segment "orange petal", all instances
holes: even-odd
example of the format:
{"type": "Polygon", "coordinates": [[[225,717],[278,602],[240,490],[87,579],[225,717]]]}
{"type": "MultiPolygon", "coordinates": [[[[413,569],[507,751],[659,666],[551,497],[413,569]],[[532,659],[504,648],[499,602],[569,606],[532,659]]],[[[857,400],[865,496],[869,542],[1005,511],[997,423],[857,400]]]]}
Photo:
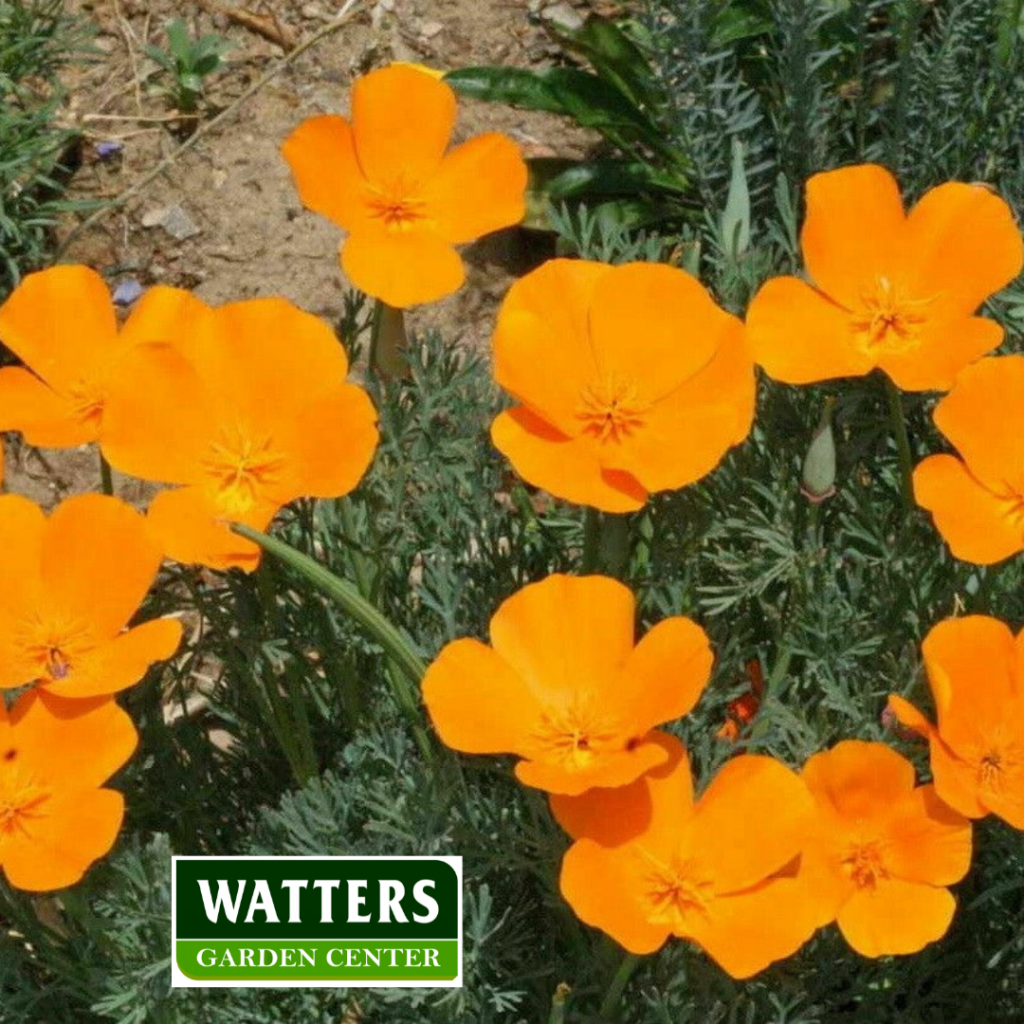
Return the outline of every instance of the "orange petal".
{"type": "Polygon", "coordinates": [[[747,338],[753,358],[773,379],[792,384],[803,384],[843,377],[864,375],[874,367],[874,359],[854,346],[849,313],[799,279],[792,277],[779,277],[767,281],[753,298],[747,312],[747,338]]]}
{"type": "Polygon", "coordinates": [[[806,785],[797,774],[773,758],[757,755],[741,755],[726,762],[698,801],[690,824],[692,849],[713,875],[718,893],[736,892],[757,884],[780,869],[797,855],[812,826],[814,806],[806,785]]]}
{"type": "MultiPolygon", "coordinates": [[[[901,267],[906,251],[906,220],[897,182],[885,168],[870,163],[817,174],[809,179],[806,186],[806,217],[801,234],[802,253],[810,278],[828,296],[849,308],[857,308],[864,284],[882,275],[891,277],[901,267]]],[[[846,373],[831,373],[827,376],[842,376],[846,373]]]]}
{"type": "Polygon", "coordinates": [[[1014,694],[1014,676],[1017,655],[1014,635],[1005,623],[987,616],[969,615],[940,621],[922,641],[922,654],[936,705],[939,735],[955,750],[962,747],[970,749],[1004,722],[1006,709],[1014,694]]]}
{"type": "Polygon", "coordinates": [[[359,162],[370,185],[385,189],[401,183],[414,193],[424,186],[440,164],[455,125],[456,103],[452,87],[413,68],[393,65],[357,78],[352,88],[352,125],[359,162]]]}
{"type": "Polygon", "coordinates": [[[974,312],[985,300],[1011,282],[1024,267],[1024,245],[1012,212],[1006,202],[985,185],[949,182],[929,190],[910,212],[907,222],[909,249],[914,254],[913,275],[909,283],[916,293],[935,296],[935,304],[950,314],[964,316],[974,312]]]}
{"type": "Polygon", "coordinates": [[[989,812],[988,807],[980,801],[978,771],[976,766],[961,759],[944,743],[938,733],[934,733],[929,739],[930,765],[935,789],[941,799],[968,818],[984,818],[989,812]]]}
{"type": "MultiPolygon", "coordinates": [[[[160,492],[151,503],[147,517],[153,535],[167,557],[185,564],[200,564],[220,570],[236,567],[248,572],[255,569],[261,559],[258,546],[236,534],[221,520],[201,489],[189,486],[160,492]]],[[[248,525],[263,531],[276,514],[276,509],[263,508],[253,517],[247,517],[248,525]]]]}
{"type": "Polygon", "coordinates": [[[517,144],[508,137],[498,133],[486,133],[453,148],[444,158],[422,193],[428,213],[441,237],[453,244],[468,242],[500,228],[518,224],[524,216],[527,169],[517,144]]]}
{"type": "Polygon", "coordinates": [[[995,564],[1024,549],[1024,528],[1015,521],[1015,508],[1012,502],[996,496],[977,480],[960,460],[950,455],[935,455],[925,458],[915,469],[913,475],[914,496],[918,505],[932,513],[936,528],[948,545],[954,556],[962,560],[984,565],[995,564]]]}
{"type": "Polygon", "coordinates": [[[1002,494],[1009,488],[1024,492],[1024,356],[1011,355],[981,360],[961,372],[952,391],[937,403],[934,413],[935,424],[957,449],[973,475],[995,493],[1002,494]]]}
{"type": "Polygon", "coordinates": [[[45,531],[41,563],[42,582],[47,595],[47,603],[74,619],[84,620],[94,627],[97,637],[107,638],[115,636],[136,612],[156,578],[162,553],[150,535],[144,517],[130,506],[117,499],[97,494],[84,494],[67,499],[50,516],[45,531]]]}
{"type": "Polygon", "coordinates": [[[972,830],[970,822],[940,799],[934,786],[919,786],[893,806],[884,826],[886,868],[891,876],[907,881],[943,886],[958,882],[965,876],[970,866],[972,849],[972,830]]]}
{"type": "Polygon", "coordinates": [[[571,440],[521,405],[501,414],[494,420],[491,429],[491,438],[496,448],[509,459],[519,475],[529,482],[563,499],[614,513],[634,511],[642,507],[647,497],[647,492],[633,477],[623,471],[605,470],[599,464],[594,445],[586,438],[571,440]]]}
{"type": "Polygon", "coordinates": [[[203,320],[212,314],[212,309],[189,291],[180,288],[158,285],[147,290],[135,305],[121,330],[119,340],[120,348],[126,350],[134,345],[152,342],[175,344],[179,339],[191,336],[196,331],[203,320]]]}
{"type": "MultiPolygon", "coordinates": [[[[667,755],[663,747],[657,742],[635,742],[621,751],[602,754],[586,767],[571,767],[545,760],[524,760],[516,763],[515,775],[523,784],[549,792],[575,796],[595,787],[610,788],[628,785],[649,771],[665,763],[667,755]]],[[[549,755],[547,750],[534,741],[530,753],[549,755]]]]}
{"type": "Polygon", "coordinates": [[[28,499],[18,495],[2,495],[0,499],[0,578],[4,583],[0,588],[0,627],[8,617],[20,617],[29,607],[38,602],[41,591],[40,568],[46,519],[40,507],[28,499]]]}
{"type": "Polygon", "coordinates": [[[880,353],[878,364],[899,388],[908,391],[947,390],[953,387],[955,378],[962,369],[997,348],[1002,343],[1003,329],[996,321],[976,317],[953,320],[929,320],[921,326],[918,347],[905,353],[880,353]]]}
{"type": "Polygon", "coordinates": [[[648,922],[646,914],[643,863],[629,847],[606,848],[588,839],[581,839],[569,849],[563,859],[560,880],[560,888],[563,896],[581,920],[602,930],[627,950],[637,954],[651,953],[660,948],[669,934],[667,926],[648,922]]]}
{"type": "Polygon", "coordinates": [[[915,785],[914,765],[895,751],[881,743],[845,739],[827,751],[813,755],[805,764],[802,775],[816,801],[822,806],[835,812],[844,820],[863,818],[868,820],[885,815],[890,807],[909,793],[915,785]]]}
{"type": "Polygon", "coordinates": [[[240,301],[224,305],[213,312],[186,346],[186,354],[218,409],[217,422],[259,435],[274,432],[280,423],[286,431],[294,429],[292,421],[322,396],[338,395],[349,373],[346,354],[333,329],[322,319],[304,311],[283,298],[267,297],[240,301]]]}
{"type": "Polygon", "coordinates": [[[144,479],[169,483],[188,483],[200,477],[199,464],[216,438],[216,423],[212,414],[214,401],[194,367],[178,350],[166,344],[147,344],[135,347],[118,360],[109,382],[101,442],[104,455],[114,467],[124,473],[144,479]]]}
{"type": "Polygon", "coordinates": [[[649,490],[657,491],[677,488],[696,481],[716,467],[730,447],[746,439],[753,421],[756,390],[754,369],[740,324],[734,321],[734,327],[722,341],[717,353],[708,365],[653,407],[643,426],[619,445],[606,445],[601,454],[603,466],[628,471],[649,490]]]}
{"type": "Polygon", "coordinates": [[[686,382],[711,361],[721,340],[734,330],[737,321],[718,307],[698,280],[680,269],[657,263],[633,263],[616,267],[597,281],[590,309],[590,335],[599,380],[622,382],[635,386],[639,400],[646,403],[657,402],[686,382]]]}
{"type": "Polygon", "coordinates": [[[343,496],[354,489],[372,462],[379,438],[376,409],[366,392],[355,384],[341,384],[326,395],[311,401],[291,419],[280,423],[275,428],[274,439],[287,454],[280,482],[272,488],[271,499],[283,505],[301,496],[325,498],[343,496]]]}
{"type": "Polygon", "coordinates": [[[888,708],[900,724],[913,731],[924,738],[928,738],[934,733],[934,727],[927,717],[923,714],[913,705],[899,695],[890,694],[887,703],[888,708]]]}
{"type": "Polygon", "coordinates": [[[669,760],[629,784],[614,788],[592,788],[576,796],[551,794],[550,804],[553,815],[561,827],[574,839],[590,838],[604,846],[615,846],[648,832],[652,823],[654,808],[652,785],[672,777],[673,795],[663,794],[669,801],[668,814],[679,817],[693,803],[693,787],[685,748],[677,738],[667,733],[653,732],[647,738],[663,747],[669,760]]]}
{"type": "Polygon", "coordinates": [[[434,726],[443,742],[449,747],[467,753],[524,753],[542,713],[541,704],[530,689],[509,664],[489,647],[473,639],[461,639],[446,645],[428,669],[422,683],[423,700],[434,726]]]}
{"type": "Polygon", "coordinates": [[[8,736],[17,752],[17,756],[32,773],[52,785],[55,790],[79,791],[100,785],[124,764],[136,748],[138,737],[130,717],[111,699],[67,700],[36,689],[19,698],[10,713],[11,731],[8,736]]]}
{"type": "Polygon", "coordinates": [[[690,937],[700,945],[719,966],[735,979],[746,979],[760,972],[773,963],[791,956],[808,941],[818,926],[818,913],[800,884],[793,879],[783,878],[769,881],[737,895],[717,898],[712,905],[712,911],[690,937]]]}
{"type": "Polygon", "coordinates": [[[46,683],[46,692],[69,698],[82,698],[109,695],[131,686],[140,681],[153,664],[171,657],[179,646],[182,636],[182,625],[177,619],[163,618],[146,622],[95,648],[77,660],[65,679],[46,683]]]}
{"type": "Polygon", "coordinates": [[[344,117],[330,115],[310,118],[304,121],[291,133],[282,146],[282,154],[289,165],[302,203],[309,209],[325,217],[344,229],[351,231],[355,226],[364,224],[369,218],[369,203],[371,192],[356,155],[354,136],[349,122],[344,117]]]}
{"type": "Polygon", "coordinates": [[[355,287],[393,307],[402,309],[438,300],[458,290],[465,280],[465,271],[459,254],[438,234],[421,230],[395,231],[374,225],[362,228],[352,233],[342,246],[341,261],[344,272],[355,287]]]}
{"type": "Polygon", "coordinates": [[[0,861],[9,882],[13,887],[29,891],[49,891],[67,887],[79,881],[92,862],[108,853],[117,837],[124,816],[124,800],[121,794],[108,788],[75,793],[47,801],[42,814],[33,820],[28,832],[5,842],[0,861]]]}
{"type": "Polygon", "coordinates": [[[38,447],[56,448],[75,447],[97,440],[99,431],[98,422],[91,418],[82,416],[81,411],[74,401],[59,394],[32,373],[21,367],[0,368],[0,424],[4,430],[16,430],[22,432],[27,442],[38,447]]]}
{"type": "Polygon", "coordinates": [[[554,574],[536,583],[527,585],[503,602],[489,623],[493,648],[543,703],[585,693],[599,695],[603,707],[628,707],[633,695],[619,691],[619,673],[633,649],[635,602],[630,588],[611,578],[597,575],[578,577],[554,574]]]}
{"type": "Polygon", "coordinates": [[[57,391],[66,394],[83,378],[91,378],[112,354],[117,343],[117,323],[109,291],[102,277],[88,267],[77,265],[59,265],[26,276],[0,309],[0,340],[9,348],[37,375],[57,391]]]}
{"type": "Polygon", "coordinates": [[[655,726],[682,717],[694,707],[710,678],[713,656],[707,636],[697,624],[683,617],[672,617],[657,624],[642,638],[625,662],[616,688],[628,702],[627,708],[637,731],[642,733],[655,726]]]}
{"type": "Polygon", "coordinates": [[[879,881],[874,889],[865,887],[857,890],[838,912],[837,923],[844,937],[854,950],[864,956],[873,957],[914,953],[946,934],[957,905],[949,890],[891,878],[879,881]]]}
{"type": "MultiPolygon", "coordinates": [[[[1002,787],[997,786],[985,787],[979,791],[978,800],[988,812],[995,815],[1016,829],[1024,831],[1024,788],[1021,784],[1021,774],[1019,766],[1013,766],[1007,773],[1009,777],[1002,787]]],[[[1018,707],[1012,720],[1016,723],[1020,722],[1018,707]]]]}

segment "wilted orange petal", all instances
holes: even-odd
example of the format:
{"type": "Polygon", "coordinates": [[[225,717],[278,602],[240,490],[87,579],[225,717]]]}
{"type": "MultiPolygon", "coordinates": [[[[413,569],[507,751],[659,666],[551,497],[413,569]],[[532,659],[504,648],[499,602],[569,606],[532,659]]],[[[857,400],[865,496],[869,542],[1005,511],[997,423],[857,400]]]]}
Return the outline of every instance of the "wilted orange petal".
{"type": "Polygon", "coordinates": [[[734,896],[716,898],[713,912],[691,936],[725,972],[735,979],[749,978],[775,962],[789,957],[808,941],[818,926],[818,915],[802,886],[791,878],[771,880],[734,896]]]}
{"type": "Polygon", "coordinates": [[[915,783],[914,765],[895,751],[879,743],[845,739],[827,751],[813,755],[805,764],[802,775],[815,799],[827,808],[833,809],[844,819],[862,818],[870,819],[885,815],[891,806],[912,790],[915,783]]]}
{"type": "Polygon", "coordinates": [[[863,375],[873,368],[875,359],[854,346],[850,325],[850,314],[803,281],[793,277],[777,277],[766,282],[751,301],[747,314],[747,339],[754,359],[772,377],[785,383],[802,384],[848,376],[863,375]]]}
{"type": "Polygon", "coordinates": [[[932,513],[937,529],[955,557],[977,564],[990,565],[999,562],[1024,549],[1024,515],[1016,516],[1012,502],[994,495],[975,478],[961,461],[952,455],[927,456],[915,469],[913,475],[914,496],[918,505],[932,513]]]}
{"type": "Polygon", "coordinates": [[[57,390],[66,394],[84,377],[89,377],[113,352],[117,336],[117,323],[109,291],[102,277],[90,268],[79,265],[59,265],[26,276],[0,309],[0,340],[17,355],[32,371],[57,390]]]}
{"type": "Polygon", "coordinates": [[[48,891],[67,887],[79,881],[93,861],[105,855],[112,848],[123,820],[124,800],[121,794],[109,789],[88,790],[67,794],[47,802],[44,814],[32,822],[30,834],[5,841],[0,862],[11,886],[29,891],[48,891]]]}
{"type": "Polygon", "coordinates": [[[495,447],[510,460],[518,473],[526,480],[566,500],[617,513],[634,511],[642,507],[647,497],[647,491],[627,473],[601,469],[593,446],[585,439],[570,440],[527,409],[520,406],[500,414],[491,425],[491,437],[495,447]]]}
{"type": "Polygon", "coordinates": [[[856,952],[868,957],[914,953],[946,934],[957,905],[947,888],[927,886],[890,878],[879,880],[875,888],[859,888],[845,903],[837,915],[837,923],[845,939],[856,952]]]}
{"type": "Polygon", "coordinates": [[[452,244],[468,242],[497,229],[518,224],[524,216],[527,169],[518,146],[509,137],[496,133],[486,133],[456,147],[446,154],[436,172],[427,184],[423,194],[428,216],[441,236],[452,244]]]}
{"type": "Polygon", "coordinates": [[[178,648],[182,635],[182,625],[177,619],[163,618],[146,622],[97,647],[78,659],[65,679],[45,684],[47,691],[56,695],[75,699],[113,694],[140,681],[153,663],[170,658],[178,648]]]}
{"type": "Polygon", "coordinates": [[[912,704],[898,695],[890,694],[888,698],[887,706],[900,724],[926,738],[930,737],[934,730],[932,723],[912,704]]]}
{"type": "Polygon", "coordinates": [[[724,893],[739,891],[759,883],[795,857],[812,826],[813,804],[808,788],[798,775],[773,758],[757,755],[741,755],[725,763],[699,800],[690,823],[693,848],[713,873],[716,891],[724,893]]]}
{"type": "Polygon", "coordinates": [[[357,230],[348,237],[341,248],[341,261],[344,272],[355,287],[395,308],[405,308],[438,300],[458,290],[465,278],[465,271],[459,254],[438,235],[423,231],[390,231],[380,226],[367,226],[357,230]]]}
{"type": "Polygon", "coordinates": [[[952,391],[937,403],[934,414],[935,423],[957,450],[978,480],[997,493],[1005,492],[1008,486],[1024,492],[1024,356],[1012,355],[982,360],[964,369],[959,375],[952,391]]]}
{"type": "Polygon", "coordinates": [[[642,733],[655,726],[681,717],[693,709],[709,680],[713,657],[707,635],[697,624],[686,618],[673,617],[660,621],[642,638],[627,659],[617,686],[619,701],[625,704],[624,710],[635,723],[636,730],[642,733]]]}
{"type": "Polygon", "coordinates": [[[562,894],[578,917],[586,923],[598,927],[629,951],[638,954],[650,953],[660,948],[669,934],[668,926],[647,921],[647,908],[643,901],[646,894],[642,858],[628,847],[606,848],[591,840],[584,839],[577,842],[568,850],[563,859],[560,880],[562,894]]]}
{"type": "Polygon", "coordinates": [[[1024,264],[1024,245],[1012,212],[1006,202],[984,185],[949,182],[928,191],[911,211],[907,221],[909,250],[914,254],[912,286],[919,294],[935,296],[936,306],[946,315],[962,316],[972,313],[990,296],[999,291],[1016,277],[1024,264]]]}
{"type": "Polygon", "coordinates": [[[101,446],[108,461],[121,472],[144,479],[170,483],[189,483],[200,476],[199,465],[216,435],[216,423],[212,410],[214,402],[192,364],[177,349],[165,344],[147,344],[136,347],[119,360],[109,382],[101,446]]]}
{"type": "Polygon", "coordinates": [[[634,263],[614,268],[597,282],[590,310],[590,336],[599,379],[636,387],[636,402],[653,403],[665,397],[707,365],[716,352],[719,341],[734,328],[736,321],[716,305],[703,286],[686,272],[660,263],[634,263]]]}
{"type": "Polygon", "coordinates": [[[977,317],[971,317],[948,321],[929,319],[919,329],[919,346],[904,353],[880,353],[878,364],[900,389],[910,391],[949,390],[962,369],[998,347],[1003,339],[1003,329],[996,321],[977,317]]]}
{"type": "MultiPolygon", "coordinates": [[[[885,168],[870,163],[812,175],[806,186],[806,217],[801,234],[801,247],[809,275],[817,287],[848,308],[854,308],[859,304],[865,284],[902,268],[907,248],[905,238],[905,215],[897,181],[885,168]]],[[[845,373],[832,373],[827,376],[841,376],[845,373]]]]}
{"type": "MultiPolygon", "coordinates": [[[[261,559],[259,546],[232,532],[226,523],[220,521],[208,497],[199,487],[188,486],[176,489],[161,491],[150,505],[147,516],[154,537],[161,546],[165,556],[185,564],[200,564],[221,570],[236,567],[248,572],[255,569],[261,559]]],[[[246,516],[247,524],[263,531],[276,514],[276,509],[264,508],[256,509],[253,516],[246,516]]]]}
{"type": "Polygon", "coordinates": [[[972,830],[968,820],[940,799],[934,786],[919,786],[893,806],[884,826],[886,868],[892,876],[906,881],[941,886],[953,884],[961,880],[969,869],[972,849],[972,830]]]}
{"type": "Polygon", "coordinates": [[[490,635],[494,649],[540,699],[589,692],[599,698],[602,709],[607,709],[609,701],[624,705],[633,695],[617,693],[620,670],[633,649],[635,603],[631,589],[613,578],[597,575],[578,577],[556,574],[526,586],[504,601],[490,621],[490,635]]]}
{"type": "Polygon", "coordinates": [[[756,388],[754,367],[739,323],[734,321],[734,327],[722,341],[718,352],[708,365],[652,408],[642,430],[637,431],[616,448],[611,446],[601,455],[605,465],[630,470],[645,487],[652,491],[677,488],[698,480],[716,467],[730,448],[748,436],[753,419],[756,388]]]}
{"type": "Polygon", "coordinates": [[[307,208],[327,218],[345,230],[351,230],[369,219],[369,201],[371,193],[355,152],[354,136],[349,122],[341,116],[328,115],[310,118],[302,122],[283,143],[282,152],[291,169],[300,198],[307,208]]]}
{"type": "Polygon", "coordinates": [[[370,185],[385,188],[401,183],[413,188],[424,185],[439,166],[453,129],[456,116],[456,97],[450,86],[414,68],[394,65],[370,73],[357,79],[352,88],[352,122],[358,161],[370,185]]]}
{"type": "Polygon", "coordinates": [[[41,560],[41,577],[48,603],[69,615],[93,625],[99,637],[112,637],[123,628],[138,609],[156,577],[162,554],[149,533],[143,516],[130,506],[114,498],[96,494],[86,494],[68,498],[51,515],[47,523],[41,560]]]}
{"type": "Polygon", "coordinates": [[[530,734],[535,730],[542,713],[541,705],[530,689],[509,664],[489,647],[473,639],[460,639],[446,645],[427,671],[422,684],[423,699],[435,728],[443,742],[451,748],[468,753],[525,753],[530,734]]]}
{"type": "Polygon", "coordinates": [[[95,424],[81,419],[74,401],[59,394],[29,371],[21,367],[0,368],[0,429],[20,431],[28,443],[40,447],[62,448],[79,446],[96,440],[98,432],[95,424]]]}

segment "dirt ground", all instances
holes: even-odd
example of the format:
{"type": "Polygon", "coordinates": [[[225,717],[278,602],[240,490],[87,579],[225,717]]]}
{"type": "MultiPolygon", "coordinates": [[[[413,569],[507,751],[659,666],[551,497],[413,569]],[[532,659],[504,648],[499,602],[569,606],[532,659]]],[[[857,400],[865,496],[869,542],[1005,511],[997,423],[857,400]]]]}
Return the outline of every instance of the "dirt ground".
{"type": "MultiPolygon", "coordinates": [[[[320,113],[347,112],[350,83],[355,76],[394,60],[418,61],[443,70],[489,63],[543,68],[558,55],[541,21],[546,18],[570,24],[594,10],[611,14],[615,5],[603,0],[356,0],[354,20],[303,54],[135,198],[71,240],[60,259],[91,265],[116,284],[133,278],[145,287],[159,282],[188,288],[213,305],[258,295],[279,295],[335,323],[341,314],[344,283],[337,257],[340,229],[302,208],[278,146],[303,118],[320,113]],[[176,232],[167,230],[167,210],[180,207],[176,232]]],[[[71,186],[73,199],[113,199],[129,188],[182,143],[157,65],[145,53],[146,43],[164,46],[164,24],[181,16],[195,34],[216,32],[231,40],[225,68],[208,81],[208,117],[227,107],[289,52],[289,44],[301,43],[337,17],[341,0],[211,0],[182,4],[136,0],[70,0],[69,10],[95,25],[94,58],[67,73],[68,100],[64,117],[84,133],[83,162],[71,186]],[[227,13],[241,11],[244,24],[227,13]]],[[[538,255],[526,232],[512,230],[492,236],[464,250],[469,278],[461,292],[439,303],[412,311],[412,329],[440,328],[447,338],[472,346],[486,346],[497,305],[515,274],[524,272],[538,255]]],[[[73,492],[97,487],[96,453],[91,450],[37,453],[16,443],[8,446],[8,483],[11,489],[48,505],[73,492]]],[[[509,133],[530,154],[580,155],[591,141],[560,118],[463,101],[455,141],[492,129],[509,133]]],[[[143,501],[146,493],[138,482],[120,480],[117,493],[128,500],[143,501]]],[[[83,218],[71,214],[59,232],[64,240],[83,218]]]]}

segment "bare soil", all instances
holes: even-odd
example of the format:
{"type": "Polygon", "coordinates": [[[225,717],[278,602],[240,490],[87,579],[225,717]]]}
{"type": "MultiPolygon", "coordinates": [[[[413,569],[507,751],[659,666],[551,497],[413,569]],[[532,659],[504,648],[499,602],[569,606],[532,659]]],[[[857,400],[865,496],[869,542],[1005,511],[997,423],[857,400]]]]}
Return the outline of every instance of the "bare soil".
{"type": "MultiPolygon", "coordinates": [[[[337,260],[340,230],[302,207],[278,147],[302,118],[321,113],[346,113],[352,78],[394,60],[416,61],[442,69],[488,64],[543,67],[558,56],[540,18],[581,18],[594,9],[608,14],[608,0],[363,0],[353,21],[302,55],[139,195],[72,240],[61,259],[89,264],[115,283],[132,277],[145,286],[161,283],[190,288],[211,304],[264,295],[280,295],[334,323],[341,317],[344,280],[337,260]],[[171,206],[179,206],[196,230],[189,238],[176,238],[154,220],[171,206]]],[[[69,70],[65,119],[84,133],[83,162],[73,181],[72,199],[113,199],[179,147],[182,137],[156,64],[144,54],[146,44],[164,45],[163,26],[174,17],[183,17],[194,33],[217,32],[232,41],[225,68],[209,81],[207,118],[227,107],[288,52],[288,43],[307,39],[338,15],[339,0],[268,2],[257,0],[209,0],[183,4],[129,0],[72,0],[68,9],[96,25],[95,56],[87,65],[69,70]],[[223,13],[229,8],[255,17],[280,43],[223,13]],[[103,158],[100,143],[121,143],[120,153],[103,158]]],[[[450,339],[476,348],[487,345],[497,304],[513,278],[544,256],[528,232],[514,230],[490,236],[465,250],[469,281],[457,295],[411,314],[414,331],[437,327],[450,339]]],[[[97,456],[93,450],[37,452],[16,442],[8,447],[8,486],[48,506],[70,493],[98,487],[97,456]]],[[[489,130],[506,131],[530,154],[580,155],[590,143],[588,137],[556,117],[463,101],[455,141],[489,130]]],[[[145,500],[145,486],[120,479],[117,492],[128,501],[145,500]]],[[[59,233],[66,238],[82,217],[71,214],[59,233]]]]}

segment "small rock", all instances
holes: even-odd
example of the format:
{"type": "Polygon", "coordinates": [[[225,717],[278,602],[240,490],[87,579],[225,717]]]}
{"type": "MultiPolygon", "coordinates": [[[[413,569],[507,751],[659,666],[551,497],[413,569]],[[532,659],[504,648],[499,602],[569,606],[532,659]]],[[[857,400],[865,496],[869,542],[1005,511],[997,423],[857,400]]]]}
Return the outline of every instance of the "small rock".
{"type": "Polygon", "coordinates": [[[127,278],[119,283],[114,290],[112,300],[115,305],[126,307],[135,302],[143,293],[143,287],[135,278],[127,278]]]}
{"type": "Polygon", "coordinates": [[[219,168],[213,170],[211,177],[214,189],[218,190],[222,188],[226,182],[228,178],[227,172],[219,168]]]}
{"type": "Polygon", "coordinates": [[[164,230],[175,239],[181,241],[200,233],[200,229],[179,204],[175,204],[166,209],[163,217],[159,223],[164,230]]]}
{"type": "Polygon", "coordinates": [[[158,226],[162,221],[166,213],[166,208],[162,207],[148,210],[141,216],[141,223],[144,228],[152,228],[158,226]]]}
{"type": "Polygon", "coordinates": [[[574,32],[580,29],[584,24],[584,17],[569,4],[563,0],[563,2],[556,3],[544,9],[542,16],[544,20],[565,31],[574,32]]]}
{"type": "Polygon", "coordinates": [[[445,28],[444,24],[437,21],[427,21],[422,24],[420,31],[420,36],[427,40],[432,39],[440,34],[445,28]]]}

